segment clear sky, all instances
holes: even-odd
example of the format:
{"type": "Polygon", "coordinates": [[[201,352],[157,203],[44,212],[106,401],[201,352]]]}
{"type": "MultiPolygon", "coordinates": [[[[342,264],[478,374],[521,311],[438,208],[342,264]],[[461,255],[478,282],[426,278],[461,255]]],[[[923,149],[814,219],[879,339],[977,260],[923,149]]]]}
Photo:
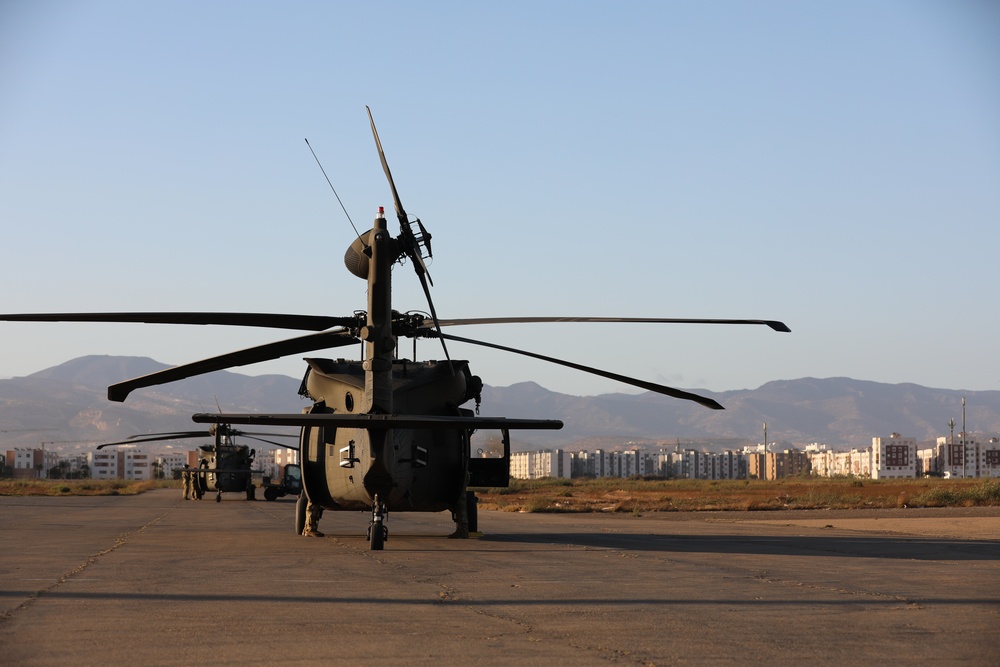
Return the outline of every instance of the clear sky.
{"type": "MultiPolygon", "coordinates": [[[[441,318],[532,315],[763,318],[783,319],[794,332],[780,335],[762,327],[661,326],[599,324],[463,327],[451,333],[523,348],[682,388],[742,389],[781,379],[836,376],[966,390],[1000,390],[998,282],[1000,261],[1000,4],[984,0],[677,2],[255,2],[9,0],[0,6],[0,312],[219,310],[346,315],[364,307],[366,285],[345,271],[341,257],[355,235],[302,139],[309,138],[358,228],[367,230],[377,206],[392,206],[364,111],[370,104],[405,208],[433,233],[433,298],[441,318]]],[[[299,333],[206,327],[0,323],[0,377],[25,375],[85,354],[139,355],[175,365],[299,333]]],[[[583,395],[632,389],[538,361],[453,343],[449,350],[493,386],[531,380],[557,391],[583,395]]],[[[427,309],[409,265],[394,271],[397,309],[427,309]]],[[[292,358],[234,371],[300,375],[305,365],[292,358]]],[[[421,342],[419,357],[440,357],[436,343],[421,342]]]]}

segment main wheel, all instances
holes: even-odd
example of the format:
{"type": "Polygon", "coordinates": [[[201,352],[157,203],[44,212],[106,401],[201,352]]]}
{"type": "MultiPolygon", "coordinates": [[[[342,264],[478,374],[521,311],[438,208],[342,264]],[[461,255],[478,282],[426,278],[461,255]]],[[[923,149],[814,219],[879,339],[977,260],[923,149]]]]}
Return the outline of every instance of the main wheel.
{"type": "Polygon", "coordinates": [[[383,550],[384,548],[385,528],[380,520],[379,522],[374,522],[370,529],[370,550],[383,550]]]}
{"type": "Polygon", "coordinates": [[[295,519],[295,531],[297,535],[302,535],[305,529],[306,517],[306,510],[308,501],[304,492],[299,494],[296,504],[295,519]]]}
{"type": "Polygon", "coordinates": [[[221,491],[219,492],[217,492],[216,499],[216,503],[221,502],[222,497],[221,495],[221,491]]]}
{"type": "Polygon", "coordinates": [[[274,501],[277,499],[278,495],[277,489],[273,487],[267,487],[264,491],[264,496],[265,500],[270,501],[274,501]]]}

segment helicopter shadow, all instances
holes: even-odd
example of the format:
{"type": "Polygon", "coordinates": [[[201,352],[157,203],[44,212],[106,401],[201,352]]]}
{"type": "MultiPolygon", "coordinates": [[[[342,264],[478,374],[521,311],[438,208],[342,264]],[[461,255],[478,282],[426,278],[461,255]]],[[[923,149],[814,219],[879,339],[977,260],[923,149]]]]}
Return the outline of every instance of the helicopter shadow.
{"type": "Polygon", "coordinates": [[[972,540],[885,535],[846,536],[842,535],[751,536],[743,535],[644,534],[571,532],[543,534],[527,533],[513,533],[486,535],[481,539],[490,542],[530,545],[553,545],[591,549],[649,552],[668,554],[687,553],[798,557],[886,558],[891,559],[949,561],[1000,561],[1000,541],[972,540]]]}

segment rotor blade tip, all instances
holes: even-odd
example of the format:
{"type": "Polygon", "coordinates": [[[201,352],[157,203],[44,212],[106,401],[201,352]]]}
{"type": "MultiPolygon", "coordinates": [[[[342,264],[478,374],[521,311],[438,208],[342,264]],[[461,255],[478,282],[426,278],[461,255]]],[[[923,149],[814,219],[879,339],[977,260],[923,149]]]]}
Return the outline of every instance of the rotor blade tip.
{"type": "Polygon", "coordinates": [[[108,386],[108,400],[121,403],[125,401],[130,392],[129,390],[120,387],[116,385],[108,386]]]}
{"type": "Polygon", "coordinates": [[[790,333],[791,329],[787,325],[782,322],[778,321],[768,321],[767,325],[775,331],[779,332],[783,332],[790,333]]]}

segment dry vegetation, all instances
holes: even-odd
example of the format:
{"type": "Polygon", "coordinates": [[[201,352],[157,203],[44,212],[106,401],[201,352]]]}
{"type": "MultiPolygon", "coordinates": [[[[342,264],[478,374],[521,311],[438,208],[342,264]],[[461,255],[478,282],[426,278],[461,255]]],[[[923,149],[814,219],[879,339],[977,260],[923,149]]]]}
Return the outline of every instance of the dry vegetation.
{"type": "Polygon", "coordinates": [[[0,481],[0,496],[70,496],[93,495],[135,495],[154,488],[180,488],[180,482],[172,481],[137,481],[115,480],[49,480],[43,479],[25,480],[4,479],[0,481]]]}
{"type": "Polygon", "coordinates": [[[775,481],[741,480],[668,480],[603,478],[586,480],[574,479],[512,480],[509,488],[477,489],[480,508],[507,511],[543,512],[625,512],[749,510],[808,509],[866,509],[908,507],[934,507],[988,505],[1000,507],[1000,480],[964,479],[925,479],[867,480],[848,478],[792,478],[775,481]]]}
{"type": "MultiPolygon", "coordinates": [[[[981,505],[1000,506],[1000,480],[964,479],[925,479],[867,480],[848,478],[793,478],[777,481],[738,480],[679,480],[602,478],[598,479],[574,479],[512,480],[509,488],[476,489],[480,508],[516,512],[614,512],[637,513],[667,511],[688,511],[810,509],[868,509],[910,507],[963,507],[981,505]]],[[[178,481],[70,480],[0,480],[0,496],[135,495],[154,488],[180,488],[178,481]]]]}

